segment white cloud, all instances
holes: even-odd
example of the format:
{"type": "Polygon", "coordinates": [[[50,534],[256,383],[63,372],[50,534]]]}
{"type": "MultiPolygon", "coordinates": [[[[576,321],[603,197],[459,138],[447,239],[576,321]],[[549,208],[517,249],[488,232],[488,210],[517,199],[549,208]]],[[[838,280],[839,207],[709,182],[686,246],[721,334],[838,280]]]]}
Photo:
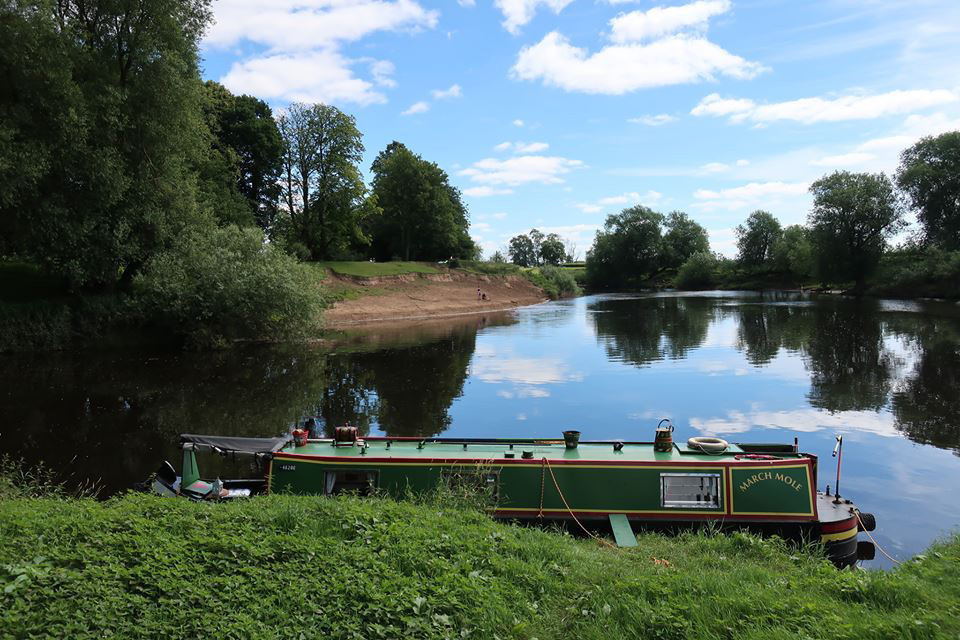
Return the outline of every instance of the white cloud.
{"type": "Polygon", "coordinates": [[[557,14],[573,0],[494,0],[494,4],[504,15],[503,27],[510,33],[515,35],[519,33],[521,27],[531,21],[535,14],[540,4],[550,9],[557,14]]]}
{"type": "Polygon", "coordinates": [[[499,189],[487,186],[480,186],[463,189],[463,193],[468,196],[475,197],[487,197],[499,195],[508,195],[513,193],[513,190],[509,189],[499,189]]]}
{"type": "Polygon", "coordinates": [[[250,93],[267,99],[298,100],[317,102],[353,102],[361,105],[386,101],[384,95],[374,90],[372,86],[393,87],[393,63],[383,60],[349,59],[341,54],[340,47],[345,43],[359,40],[378,31],[398,31],[435,27],[439,15],[437,11],[427,10],[414,0],[219,0],[213,5],[214,21],[204,39],[204,45],[213,48],[235,48],[251,42],[264,48],[263,52],[235,63],[221,79],[223,84],[236,93],[250,93]],[[353,67],[362,62],[369,63],[372,82],[356,77],[353,67]]]}
{"type": "Polygon", "coordinates": [[[957,101],[958,96],[949,90],[896,90],[887,93],[872,95],[851,95],[834,98],[805,98],[777,103],[757,104],[747,99],[726,99],[715,93],[705,97],[690,113],[696,116],[729,116],[732,123],[748,121],[764,123],[787,120],[806,124],[870,119],[910,112],[957,101]]]}
{"type": "Polygon", "coordinates": [[[555,31],[546,35],[539,43],[522,48],[511,71],[512,77],[523,80],[540,80],[545,84],[566,90],[597,94],[618,95],[641,89],[712,80],[721,75],[741,79],[753,78],[764,70],[762,65],[744,60],[701,37],[678,34],[663,38],[647,44],[618,44],[607,46],[592,55],[585,49],[573,46],[563,35],[555,31]]]}
{"type": "Polygon", "coordinates": [[[473,182],[488,185],[501,185],[516,186],[529,183],[556,184],[564,182],[561,176],[573,170],[584,166],[581,161],[555,156],[521,155],[506,159],[486,158],[475,163],[469,168],[461,170],[458,174],[469,177],[473,182]]]}
{"type": "Polygon", "coordinates": [[[463,7],[471,7],[475,6],[475,0],[457,0],[458,4],[463,7]]]}
{"type": "Polygon", "coordinates": [[[847,167],[853,165],[859,165],[871,160],[875,157],[873,154],[864,152],[852,152],[850,153],[828,156],[811,161],[810,164],[815,166],[832,167],[847,167]]]}
{"type": "Polygon", "coordinates": [[[711,17],[727,12],[731,6],[729,0],[701,0],[686,5],[666,7],[655,7],[647,11],[635,11],[619,15],[610,21],[611,27],[611,40],[616,43],[624,43],[651,39],[674,33],[683,29],[705,30],[711,17]]]}
{"type": "Polygon", "coordinates": [[[523,127],[525,123],[524,122],[524,121],[520,119],[516,119],[512,121],[512,124],[517,127],[523,127]]]}
{"type": "Polygon", "coordinates": [[[744,159],[740,159],[736,161],[736,166],[740,167],[744,167],[749,165],[751,161],[744,159]]]}
{"type": "Polygon", "coordinates": [[[643,194],[636,192],[630,192],[618,195],[601,198],[594,202],[574,204],[574,206],[585,213],[598,213],[609,207],[616,205],[621,205],[632,206],[638,204],[643,204],[649,206],[656,204],[663,197],[661,193],[653,190],[650,190],[643,194]]]}
{"type": "Polygon", "coordinates": [[[462,96],[461,87],[457,84],[453,84],[448,89],[440,90],[433,90],[432,95],[434,99],[440,99],[457,98],[462,96]]]}
{"type": "Polygon", "coordinates": [[[638,124],[643,124],[649,126],[660,126],[675,121],[677,118],[668,114],[659,114],[657,115],[646,115],[628,119],[628,122],[638,124]]]}
{"type": "MultiPolygon", "coordinates": [[[[356,77],[350,67],[352,63],[334,50],[273,55],[249,59],[235,63],[226,75],[221,78],[222,84],[235,93],[245,93],[267,98],[316,103],[352,102],[363,105],[386,102],[385,97],[375,89],[372,83],[356,77]]],[[[380,66],[379,70],[372,73],[381,86],[387,86],[386,66],[380,66]]]]}
{"type": "Polygon", "coordinates": [[[430,106],[427,102],[420,101],[413,104],[407,109],[403,111],[401,115],[412,115],[416,114],[423,113],[429,110],[430,106]]]}
{"type": "Polygon", "coordinates": [[[497,151],[506,151],[511,150],[516,154],[527,154],[538,153],[546,150],[550,147],[548,143],[540,142],[527,143],[521,142],[504,142],[493,147],[497,151]]]}
{"type": "Polygon", "coordinates": [[[762,197],[805,194],[809,185],[804,183],[766,182],[768,183],[751,183],[738,187],[723,189],[718,191],[702,189],[695,191],[694,197],[698,199],[722,199],[755,200],[762,197]]]}
{"type": "Polygon", "coordinates": [[[726,164],[718,162],[712,162],[704,165],[700,168],[705,172],[710,173],[718,173],[725,172],[730,170],[730,166],[726,164]]]}

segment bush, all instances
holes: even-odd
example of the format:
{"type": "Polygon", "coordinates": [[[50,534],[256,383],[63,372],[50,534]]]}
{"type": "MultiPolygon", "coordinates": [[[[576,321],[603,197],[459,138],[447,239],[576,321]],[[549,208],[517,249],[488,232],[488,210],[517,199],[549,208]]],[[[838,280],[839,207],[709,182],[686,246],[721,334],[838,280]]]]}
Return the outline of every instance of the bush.
{"type": "Polygon", "coordinates": [[[711,253],[699,252],[692,255],[679,269],[675,281],[676,287],[682,289],[705,289],[714,286],[717,281],[717,259],[711,253]]]}
{"type": "Polygon", "coordinates": [[[545,266],[539,268],[523,270],[522,274],[544,291],[550,299],[556,299],[576,296],[581,292],[573,275],[567,271],[555,266],[545,266]]]}
{"type": "Polygon", "coordinates": [[[136,293],[147,316],[168,327],[196,346],[212,346],[236,338],[274,339],[303,335],[316,325],[322,304],[320,291],[308,269],[278,249],[264,243],[260,230],[230,226],[188,236],[169,251],[154,258],[136,282],[136,293]]]}
{"type": "Polygon", "coordinates": [[[877,271],[871,279],[869,293],[876,295],[911,297],[938,297],[955,298],[960,297],[960,251],[944,251],[934,247],[912,247],[891,252],[883,256],[877,271]]]}

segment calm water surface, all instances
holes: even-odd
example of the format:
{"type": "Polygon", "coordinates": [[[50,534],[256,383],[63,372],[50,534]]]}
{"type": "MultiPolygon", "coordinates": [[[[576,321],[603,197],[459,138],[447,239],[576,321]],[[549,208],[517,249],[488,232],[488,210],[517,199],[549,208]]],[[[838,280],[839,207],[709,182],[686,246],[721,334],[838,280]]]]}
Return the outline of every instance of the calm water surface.
{"type": "Polygon", "coordinates": [[[555,437],[565,428],[579,428],[584,438],[652,440],[657,420],[669,416],[677,427],[676,439],[707,434],[743,442],[800,440],[801,449],[821,456],[820,487],[835,483],[831,452],[837,432],[846,436],[841,491],[878,517],[877,539],[889,552],[904,559],[960,525],[960,307],[954,304],[852,300],[784,294],[703,293],[589,297],[535,306],[512,312],[346,336],[332,350],[313,346],[244,348],[218,354],[80,353],[0,357],[0,451],[49,464],[70,482],[98,479],[106,495],[133,485],[167,458],[179,465],[175,439],[182,432],[260,436],[280,434],[312,414],[327,428],[349,421],[370,434],[411,435],[555,437]]]}

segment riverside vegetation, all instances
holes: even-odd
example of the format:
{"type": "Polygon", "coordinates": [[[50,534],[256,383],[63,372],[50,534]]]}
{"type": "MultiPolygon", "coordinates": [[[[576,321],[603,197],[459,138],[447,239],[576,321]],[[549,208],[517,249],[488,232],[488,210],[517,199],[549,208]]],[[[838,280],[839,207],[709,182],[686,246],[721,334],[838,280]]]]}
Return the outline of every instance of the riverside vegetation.
{"type": "Polygon", "coordinates": [[[960,536],[945,540],[893,571],[838,571],[813,549],[796,549],[777,539],[763,539],[744,533],[717,535],[707,531],[669,536],[645,532],[634,549],[615,549],[559,532],[496,523],[483,514],[478,498],[442,492],[399,502],[384,498],[267,496],[225,504],[196,503],[131,492],[103,502],[72,495],[6,459],[0,485],[0,628],[4,637],[117,637],[462,638],[536,638],[773,639],[830,637],[850,640],[955,638],[960,631],[960,536]]]}

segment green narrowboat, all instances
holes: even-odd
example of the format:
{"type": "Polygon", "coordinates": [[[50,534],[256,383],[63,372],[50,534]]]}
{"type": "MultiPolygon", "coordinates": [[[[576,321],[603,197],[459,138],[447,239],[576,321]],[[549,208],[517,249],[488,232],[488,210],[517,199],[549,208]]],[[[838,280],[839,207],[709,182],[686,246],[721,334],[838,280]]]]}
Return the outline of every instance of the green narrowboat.
{"type": "Polygon", "coordinates": [[[366,494],[381,491],[398,497],[409,490],[424,491],[443,483],[472,485],[485,489],[492,498],[490,512],[495,518],[533,522],[576,522],[589,529],[612,527],[619,544],[635,544],[632,527],[676,528],[712,522],[724,528],[746,528],[791,538],[823,541],[830,558],[841,566],[872,557],[872,545],[858,541],[858,531],[874,529],[876,519],[836,493],[817,491],[817,456],[799,452],[795,444],[736,444],[713,438],[692,438],[686,443],[674,443],[659,430],[657,442],[601,441],[578,442],[576,432],[565,432],[565,440],[360,437],[353,427],[339,427],[333,438],[307,439],[304,430],[283,438],[233,438],[181,435],[184,462],[182,478],[166,462],[156,474],[152,487],[162,495],[181,495],[196,499],[226,499],[258,493],[282,493],[332,495],[348,492],[366,494]],[[263,462],[264,478],[207,482],[200,479],[195,452],[205,450],[253,455],[263,462]]]}

